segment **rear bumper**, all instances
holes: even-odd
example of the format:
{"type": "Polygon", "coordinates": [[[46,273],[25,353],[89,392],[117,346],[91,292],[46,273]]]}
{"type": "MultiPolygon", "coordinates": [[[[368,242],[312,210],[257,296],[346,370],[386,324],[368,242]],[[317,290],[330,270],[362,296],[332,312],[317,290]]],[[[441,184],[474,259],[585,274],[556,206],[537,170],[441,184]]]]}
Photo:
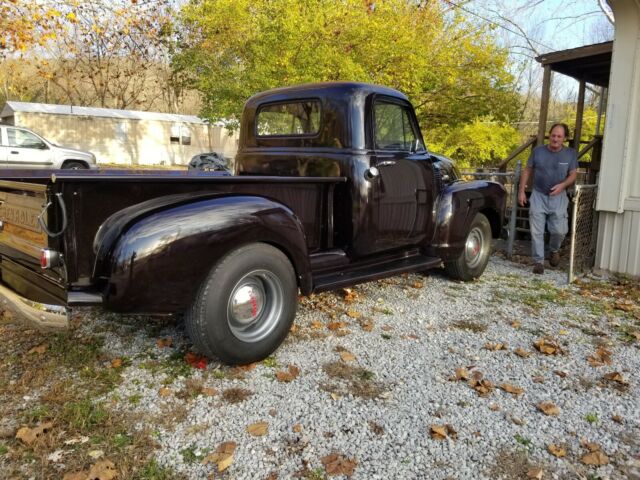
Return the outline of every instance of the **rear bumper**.
{"type": "Polygon", "coordinates": [[[5,286],[0,283],[0,307],[9,312],[18,320],[24,320],[40,329],[47,330],[67,328],[69,325],[69,319],[70,311],[65,306],[40,303],[27,299],[17,294],[5,286]]]}

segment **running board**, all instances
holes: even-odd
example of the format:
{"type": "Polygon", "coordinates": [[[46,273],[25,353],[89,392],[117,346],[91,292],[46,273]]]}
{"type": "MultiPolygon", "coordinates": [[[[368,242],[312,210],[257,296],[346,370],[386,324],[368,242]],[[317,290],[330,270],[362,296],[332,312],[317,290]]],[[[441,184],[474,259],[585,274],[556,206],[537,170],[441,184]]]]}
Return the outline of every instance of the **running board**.
{"type": "Polygon", "coordinates": [[[345,268],[338,273],[322,274],[315,275],[313,278],[314,292],[326,291],[395,275],[402,273],[420,271],[438,267],[441,265],[441,259],[437,257],[432,257],[421,255],[414,255],[414,256],[397,259],[383,263],[358,265],[345,268]]]}

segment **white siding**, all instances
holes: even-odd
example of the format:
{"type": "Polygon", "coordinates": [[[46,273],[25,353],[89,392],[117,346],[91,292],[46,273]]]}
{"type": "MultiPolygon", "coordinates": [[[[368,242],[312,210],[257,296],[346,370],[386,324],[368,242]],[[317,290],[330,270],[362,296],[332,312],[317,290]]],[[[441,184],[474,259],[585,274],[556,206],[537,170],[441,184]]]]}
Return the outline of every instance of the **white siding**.
{"type": "Polygon", "coordinates": [[[599,213],[598,245],[596,256],[596,268],[603,270],[622,273],[635,276],[640,276],[640,211],[627,211],[623,214],[618,214],[606,212],[599,213]]]}

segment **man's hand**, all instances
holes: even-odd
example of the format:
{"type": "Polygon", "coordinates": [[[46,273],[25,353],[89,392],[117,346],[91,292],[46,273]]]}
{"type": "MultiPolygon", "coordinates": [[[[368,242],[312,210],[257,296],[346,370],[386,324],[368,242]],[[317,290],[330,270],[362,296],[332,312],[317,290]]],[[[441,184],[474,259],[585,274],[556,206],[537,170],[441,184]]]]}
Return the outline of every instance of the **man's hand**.
{"type": "Polygon", "coordinates": [[[518,195],[518,199],[519,203],[520,206],[524,207],[527,201],[526,193],[521,191],[520,191],[518,195]]]}
{"type": "Polygon", "coordinates": [[[565,186],[563,182],[560,183],[555,185],[551,188],[551,189],[549,193],[550,196],[555,196],[559,194],[563,191],[565,190],[565,186]]]}

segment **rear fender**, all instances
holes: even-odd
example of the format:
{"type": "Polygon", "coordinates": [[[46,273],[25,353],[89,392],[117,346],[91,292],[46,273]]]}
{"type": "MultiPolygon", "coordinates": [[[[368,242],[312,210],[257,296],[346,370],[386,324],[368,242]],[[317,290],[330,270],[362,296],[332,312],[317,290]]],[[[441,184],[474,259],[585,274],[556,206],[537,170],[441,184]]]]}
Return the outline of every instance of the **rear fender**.
{"type": "Polygon", "coordinates": [[[105,303],[108,308],[121,312],[144,312],[167,313],[182,312],[188,308],[212,267],[225,255],[243,244],[258,242],[269,243],[281,249],[289,258],[296,272],[301,290],[307,293],[312,287],[304,230],[294,213],[284,205],[261,197],[251,196],[226,196],[201,200],[169,207],[141,218],[120,234],[110,256],[109,277],[105,303]]]}
{"type": "Polygon", "coordinates": [[[504,210],[506,194],[504,188],[499,183],[479,180],[470,182],[458,182],[448,186],[441,193],[437,203],[436,220],[436,226],[433,240],[431,245],[435,254],[444,260],[457,258],[463,249],[471,222],[477,213],[483,213],[489,220],[494,238],[498,238],[504,217],[504,210]]]}

